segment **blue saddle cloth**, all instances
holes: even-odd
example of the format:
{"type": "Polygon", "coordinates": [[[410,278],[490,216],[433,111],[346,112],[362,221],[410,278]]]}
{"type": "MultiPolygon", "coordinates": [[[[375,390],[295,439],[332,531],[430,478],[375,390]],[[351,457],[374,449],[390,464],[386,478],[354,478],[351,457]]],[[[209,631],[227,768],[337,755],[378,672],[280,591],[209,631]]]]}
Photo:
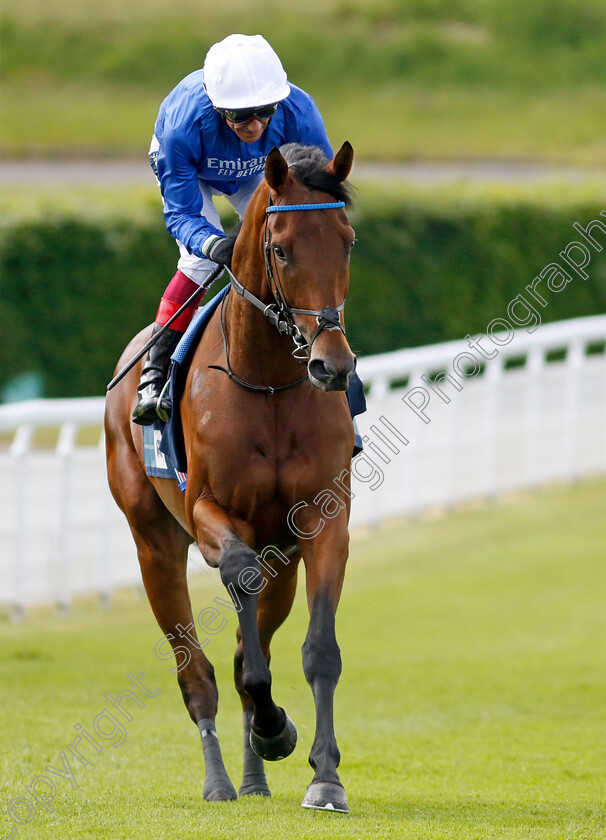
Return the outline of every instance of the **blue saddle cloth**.
{"type": "MultiPolygon", "coordinates": [[[[187,465],[180,413],[177,409],[190,359],[199,340],[212,315],[229,291],[231,286],[227,285],[206,304],[198,310],[172,355],[168,391],[173,404],[173,411],[169,420],[165,423],[159,419],[149,426],[143,426],[144,459],[147,474],[151,476],[176,479],[181,490],[185,491],[187,476],[187,465]]],[[[366,411],[366,402],[362,381],[354,372],[347,394],[350,411],[354,425],[355,437],[353,458],[363,450],[363,443],[354,419],[358,415],[366,411]]]]}

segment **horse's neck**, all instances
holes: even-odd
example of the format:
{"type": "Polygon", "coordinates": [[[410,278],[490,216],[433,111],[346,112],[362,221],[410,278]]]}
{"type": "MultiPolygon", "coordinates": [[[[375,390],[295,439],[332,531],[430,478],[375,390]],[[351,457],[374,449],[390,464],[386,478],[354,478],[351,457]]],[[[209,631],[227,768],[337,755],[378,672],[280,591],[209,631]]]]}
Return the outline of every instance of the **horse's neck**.
{"type": "MultiPolygon", "coordinates": [[[[302,375],[303,369],[300,363],[293,359],[292,355],[295,345],[289,337],[279,333],[262,312],[232,291],[229,298],[226,315],[226,331],[228,344],[229,364],[236,375],[254,384],[277,386],[289,383],[302,375]]],[[[263,300],[268,300],[262,289],[254,288],[249,277],[239,281],[255,295],[263,300]]]]}

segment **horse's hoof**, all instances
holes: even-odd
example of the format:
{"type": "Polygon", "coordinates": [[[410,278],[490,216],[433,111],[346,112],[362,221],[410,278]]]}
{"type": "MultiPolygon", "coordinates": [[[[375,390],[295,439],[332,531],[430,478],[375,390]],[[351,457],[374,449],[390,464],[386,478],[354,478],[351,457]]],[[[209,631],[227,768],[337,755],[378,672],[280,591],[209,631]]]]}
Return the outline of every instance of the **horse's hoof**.
{"type": "Polygon", "coordinates": [[[234,787],[230,790],[225,788],[216,789],[203,793],[203,797],[205,801],[212,802],[235,801],[238,797],[234,787]]]}
{"type": "Polygon", "coordinates": [[[229,779],[219,780],[204,785],[203,794],[204,801],[212,802],[233,801],[237,799],[238,795],[233,785],[229,779]]]}
{"type": "Polygon", "coordinates": [[[271,793],[267,784],[259,783],[261,784],[255,784],[241,785],[238,792],[238,797],[260,795],[258,796],[270,797],[271,793]]]}
{"type": "Polygon", "coordinates": [[[349,813],[349,810],[344,789],[342,785],[334,783],[322,782],[312,782],[308,788],[302,804],[304,808],[339,812],[340,813],[349,813]]]}
{"type": "Polygon", "coordinates": [[[288,757],[293,751],[297,742],[297,730],[292,720],[285,713],[286,721],[283,731],[277,735],[267,738],[261,736],[254,732],[254,722],[252,723],[250,733],[250,745],[255,754],[265,760],[272,761],[276,761],[288,757]]]}

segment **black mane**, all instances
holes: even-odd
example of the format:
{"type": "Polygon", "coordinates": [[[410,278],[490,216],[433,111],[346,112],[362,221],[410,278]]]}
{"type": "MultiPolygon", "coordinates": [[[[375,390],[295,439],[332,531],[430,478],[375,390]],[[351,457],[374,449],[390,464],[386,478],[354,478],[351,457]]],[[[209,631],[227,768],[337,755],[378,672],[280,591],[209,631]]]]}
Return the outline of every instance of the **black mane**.
{"type": "Polygon", "coordinates": [[[314,146],[306,146],[294,143],[284,145],[279,150],[293,171],[298,181],[311,190],[317,190],[325,192],[332,196],[335,200],[345,202],[347,207],[351,206],[353,189],[347,182],[341,182],[332,174],[325,169],[329,162],[321,148],[314,146]]]}

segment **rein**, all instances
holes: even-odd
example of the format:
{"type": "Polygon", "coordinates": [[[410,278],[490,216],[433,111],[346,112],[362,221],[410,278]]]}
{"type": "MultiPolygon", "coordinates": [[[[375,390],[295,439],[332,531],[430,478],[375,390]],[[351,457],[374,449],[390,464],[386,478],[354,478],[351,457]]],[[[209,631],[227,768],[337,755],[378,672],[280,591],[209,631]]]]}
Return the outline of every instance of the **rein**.
{"type": "MultiPolygon", "coordinates": [[[[266,278],[274,299],[274,303],[266,304],[244,287],[233,274],[229,266],[225,266],[234,291],[262,312],[280,333],[291,336],[295,344],[295,349],[292,354],[294,358],[302,362],[309,359],[312,346],[319,334],[325,329],[331,330],[338,329],[345,335],[345,330],[340,320],[340,312],[345,308],[345,300],[337,307],[326,306],[319,310],[315,310],[292,307],[287,303],[281,284],[278,272],[273,269],[271,254],[271,232],[266,218],[264,240],[264,249],[266,278]],[[294,314],[316,316],[317,325],[308,344],[292,318],[294,314]]],[[[247,382],[239,377],[230,369],[228,353],[227,339],[223,322],[223,303],[220,321],[227,367],[212,365],[208,367],[224,372],[238,385],[253,391],[272,394],[293,388],[302,383],[308,378],[307,374],[295,381],[286,385],[276,387],[255,385],[247,382]]],[[[324,209],[337,209],[345,207],[345,202],[341,201],[311,204],[273,205],[270,193],[266,215],[278,212],[301,211],[324,209]]]]}
{"type": "Polygon", "coordinates": [[[221,304],[220,321],[221,331],[226,362],[226,367],[215,365],[207,365],[211,369],[215,369],[225,373],[238,385],[252,391],[264,393],[269,395],[291,389],[303,383],[308,377],[307,373],[303,375],[300,379],[282,386],[261,386],[250,383],[237,376],[230,367],[226,332],[223,317],[224,298],[221,304]]]}

